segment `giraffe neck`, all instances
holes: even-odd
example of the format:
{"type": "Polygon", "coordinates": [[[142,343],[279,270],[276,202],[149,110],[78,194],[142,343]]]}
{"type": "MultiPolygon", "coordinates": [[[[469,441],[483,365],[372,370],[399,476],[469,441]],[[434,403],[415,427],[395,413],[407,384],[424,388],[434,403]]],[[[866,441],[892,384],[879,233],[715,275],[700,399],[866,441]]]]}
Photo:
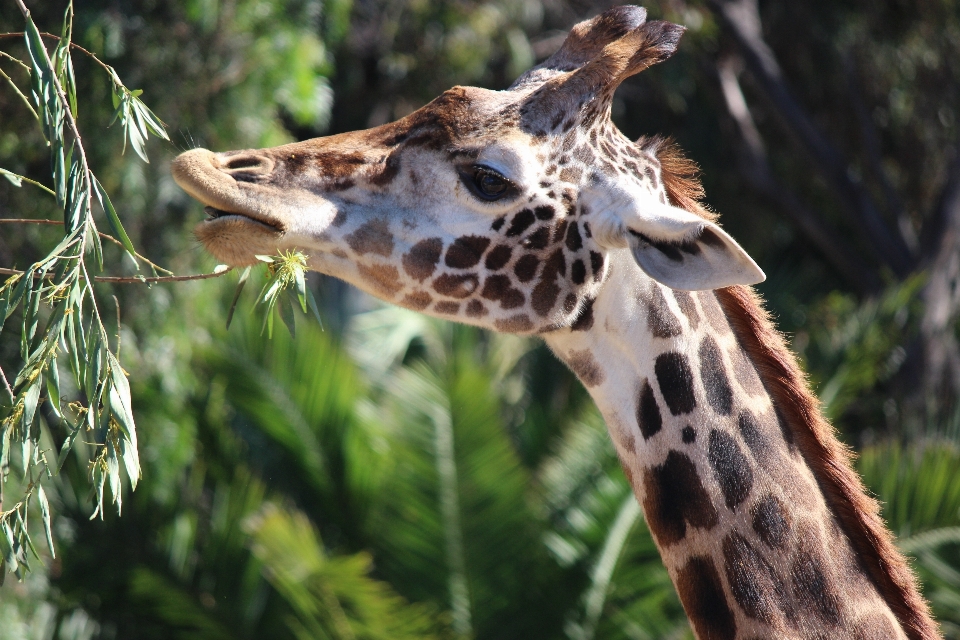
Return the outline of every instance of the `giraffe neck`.
{"type": "Polygon", "coordinates": [[[713,292],[673,292],[641,274],[625,251],[612,252],[609,274],[598,297],[571,329],[547,334],[546,343],[582,380],[603,414],[624,469],[696,633],[701,638],[799,637],[905,638],[901,625],[858,556],[834,504],[827,497],[791,426],[775,402],[713,292]]]}

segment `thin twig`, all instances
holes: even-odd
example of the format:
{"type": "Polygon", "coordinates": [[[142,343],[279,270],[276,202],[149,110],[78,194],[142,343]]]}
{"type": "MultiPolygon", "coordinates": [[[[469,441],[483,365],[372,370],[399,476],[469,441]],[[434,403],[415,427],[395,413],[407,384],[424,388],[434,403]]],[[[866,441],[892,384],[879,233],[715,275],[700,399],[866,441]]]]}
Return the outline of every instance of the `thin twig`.
{"type": "Polygon", "coordinates": [[[7,392],[9,396],[11,401],[15,401],[15,396],[11,387],[3,371],[2,367],[0,367],[0,380],[2,380],[4,387],[7,392]]]}
{"type": "MultiPolygon", "coordinates": [[[[90,57],[98,64],[105,69],[109,71],[113,68],[98,58],[96,54],[71,41],[70,46],[74,49],[78,50],[90,57]]],[[[17,37],[23,37],[26,32],[7,32],[3,33],[0,33],[0,38],[17,37]]],[[[38,32],[41,36],[59,41],[61,40],[60,36],[46,32],[38,32]]]]}
{"type": "MultiPolygon", "coordinates": [[[[0,218],[0,224],[9,223],[32,224],[55,225],[61,225],[64,224],[60,221],[45,219],[4,219],[0,218]]],[[[136,252],[133,254],[139,259],[143,261],[154,269],[168,274],[173,275],[173,272],[154,263],[147,258],[136,252]]],[[[123,244],[111,235],[98,231],[98,235],[102,238],[107,240],[126,250],[123,244]]]]}
{"type": "MultiPolygon", "coordinates": [[[[25,181],[38,187],[42,189],[48,193],[56,197],[57,195],[54,191],[39,182],[26,177],[19,174],[12,174],[14,173],[9,171],[7,175],[12,175],[21,181],[25,181]]],[[[39,116],[37,117],[38,121],[39,121],[39,116]]],[[[2,74],[1,70],[0,74],[2,74]]]]}
{"type": "MultiPolygon", "coordinates": [[[[20,65],[27,73],[29,76],[32,73],[30,67],[21,60],[3,51],[0,51],[0,56],[8,59],[20,65]]],[[[22,31],[20,35],[23,35],[22,31]]],[[[0,34],[1,36],[6,34],[0,34]]]]}
{"type": "MultiPolygon", "coordinates": [[[[220,277],[233,270],[232,267],[222,271],[205,274],[199,274],[180,276],[161,276],[151,277],[135,276],[129,277],[107,276],[94,276],[90,278],[84,271],[84,275],[78,276],[82,279],[92,279],[95,282],[103,282],[131,284],[148,284],[168,282],[177,282],[208,279],[220,277]]],[[[22,275],[26,272],[20,270],[5,268],[0,268],[0,275],[22,275]]],[[[33,278],[40,278],[39,274],[34,273],[33,278]]],[[[53,279],[48,276],[47,279],[53,279]]]]}

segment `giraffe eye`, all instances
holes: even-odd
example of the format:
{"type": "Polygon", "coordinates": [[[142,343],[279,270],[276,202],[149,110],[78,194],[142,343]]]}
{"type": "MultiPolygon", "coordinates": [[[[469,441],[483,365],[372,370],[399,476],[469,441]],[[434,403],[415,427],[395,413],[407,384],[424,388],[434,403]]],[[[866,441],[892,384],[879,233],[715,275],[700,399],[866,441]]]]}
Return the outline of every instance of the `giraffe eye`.
{"type": "Polygon", "coordinates": [[[461,178],[464,183],[476,197],[486,201],[494,201],[500,199],[514,191],[514,185],[498,172],[488,167],[480,165],[476,165],[459,171],[461,178]]]}

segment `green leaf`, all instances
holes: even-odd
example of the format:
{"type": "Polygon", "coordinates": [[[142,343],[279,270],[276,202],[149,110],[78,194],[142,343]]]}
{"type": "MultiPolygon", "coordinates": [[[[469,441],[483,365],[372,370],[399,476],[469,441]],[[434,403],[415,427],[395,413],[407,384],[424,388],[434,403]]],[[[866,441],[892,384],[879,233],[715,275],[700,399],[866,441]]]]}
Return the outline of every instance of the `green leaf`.
{"type": "Polygon", "coordinates": [[[23,399],[24,403],[23,416],[23,427],[25,432],[29,432],[34,420],[36,410],[40,395],[41,385],[41,381],[38,377],[31,385],[24,394],[23,399]]]}
{"type": "Polygon", "coordinates": [[[60,385],[58,367],[58,362],[55,355],[50,361],[48,365],[46,380],[48,397],[51,409],[58,418],[62,418],[60,402],[60,385]]]}
{"type": "Polygon", "coordinates": [[[291,337],[295,337],[295,316],[293,302],[290,296],[284,296],[284,300],[280,301],[278,304],[280,316],[290,333],[291,337]]]}
{"type": "Polygon", "coordinates": [[[42,485],[38,485],[38,501],[41,511],[41,516],[44,528],[45,537],[52,557],[56,558],[54,545],[52,535],[50,507],[42,485]]]}
{"type": "Polygon", "coordinates": [[[251,269],[250,265],[241,272],[233,298],[227,314],[226,324],[226,328],[229,329],[239,298],[249,276],[251,269]]]}
{"type": "Polygon", "coordinates": [[[22,187],[22,178],[20,175],[16,174],[4,169],[0,168],[0,175],[2,175],[10,182],[17,187],[22,187]]]}
{"type": "Polygon", "coordinates": [[[135,249],[120,220],[109,196],[98,179],[94,175],[93,180],[94,191],[101,206],[103,208],[114,235],[122,244],[136,264],[135,249]]]}
{"type": "Polygon", "coordinates": [[[19,575],[19,565],[15,548],[15,543],[13,531],[6,519],[0,522],[0,553],[2,553],[5,563],[9,566],[11,571],[19,575]]]}
{"type": "Polygon", "coordinates": [[[58,455],[56,473],[59,473],[68,455],[72,449],[76,439],[82,431],[82,426],[77,424],[70,432],[64,440],[58,455]]]}
{"type": "Polygon", "coordinates": [[[307,301],[312,312],[317,321],[320,325],[321,329],[323,328],[323,325],[316,301],[311,291],[307,288],[306,293],[307,301]]]}

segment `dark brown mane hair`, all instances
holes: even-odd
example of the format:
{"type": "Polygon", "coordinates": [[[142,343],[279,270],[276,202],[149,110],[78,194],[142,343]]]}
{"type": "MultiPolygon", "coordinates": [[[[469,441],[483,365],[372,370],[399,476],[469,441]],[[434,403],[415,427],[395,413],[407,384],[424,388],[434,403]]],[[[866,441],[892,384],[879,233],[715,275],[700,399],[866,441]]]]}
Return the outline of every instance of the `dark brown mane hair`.
{"type": "MultiPolygon", "coordinates": [[[[896,546],[880,515],[880,504],[867,494],[860,478],[851,465],[852,452],[838,440],[834,428],[823,418],[819,401],[811,392],[805,376],[781,334],[774,328],[758,295],[750,287],[734,286],[716,290],[717,298],[741,346],[754,364],[775,407],[783,417],[790,432],[813,473],[829,507],[847,536],[861,564],[896,617],[910,640],[934,640],[941,637],[937,625],[930,615],[928,605],[919,592],[915,575],[896,546]]],[[[661,138],[641,139],[637,142],[644,150],[654,153],[661,163],[662,181],[672,204],[712,220],[714,216],[699,201],[705,194],[699,181],[697,164],[684,157],[673,140],[661,138]]]]}
{"type": "Polygon", "coordinates": [[[712,222],[718,217],[701,203],[705,193],[699,180],[700,170],[696,162],[688,158],[672,138],[659,136],[638,138],[637,144],[644,151],[653,155],[661,164],[661,180],[672,205],[692,212],[712,222]]]}

